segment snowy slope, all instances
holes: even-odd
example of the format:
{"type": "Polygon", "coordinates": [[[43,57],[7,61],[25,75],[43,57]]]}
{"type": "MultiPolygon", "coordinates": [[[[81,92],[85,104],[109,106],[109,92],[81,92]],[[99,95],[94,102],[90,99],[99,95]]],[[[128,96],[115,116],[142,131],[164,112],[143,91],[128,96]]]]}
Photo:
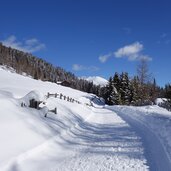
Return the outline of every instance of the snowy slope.
{"type": "Polygon", "coordinates": [[[94,76],[90,77],[82,77],[82,79],[84,79],[90,82],[93,82],[93,84],[102,86],[106,86],[108,83],[109,82],[105,79],[101,77],[97,76],[94,76]]]}
{"type": "Polygon", "coordinates": [[[58,85],[54,83],[44,82],[35,80],[28,77],[19,75],[0,68],[0,123],[0,170],[5,171],[71,171],[97,171],[101,170],[106,171],[114,170],[125,171],[165,170],[170,170],[170,150],[171,145],[170,136],[171,121],[166,119],[171,117],[170,112],[156,106],[148,108],[145,107],[141,108],[117,106],[113,107],[103,106],[98,99],[91,102],[95,97],[94,95],[82,92],[58,85]],[[57,116],[53,113],[49,112],[46,118],[44,116],[46,110],[38,110],[27,107],[28,101],[31,97],[44,101],[44,105],[50,110],[57,107],[57,116]],[[47,92],[52,93],[60,93],[78,100],[81,104],[69,102],[63,99],[53,97],[47,98],[47,92]],[[155,149],[148,145],[146,138],[153,137],[150,141],[158,150],[155,149]],[[160,166],[156,166],[155,160],[159,160],[160,154],[163,156],[159,163],[160,166]],[[26,107],[21,107],[21,102],[25,103],[26,107]],[[150,155],[146,152],[152,148],[150,155]],[[159,152],[155,158],[154,151],[159,152]],[[153,133],[157,130],[156,138],[153,133]],[[137,118],[136,122],[131,116],[137,118]],[[163,166],[163,161],[166,164],[163,166]]]}

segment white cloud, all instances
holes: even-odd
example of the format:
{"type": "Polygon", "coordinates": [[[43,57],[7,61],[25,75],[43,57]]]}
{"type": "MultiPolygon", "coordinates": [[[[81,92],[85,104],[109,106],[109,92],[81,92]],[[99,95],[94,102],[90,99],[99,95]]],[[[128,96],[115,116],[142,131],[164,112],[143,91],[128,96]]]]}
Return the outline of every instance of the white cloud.
{"type": "Polygon", "coordinates": [[[98,67],[94,66],[89,66],[89,67],[77,64],[73,64],[72,69],[72,70],[77,71],[81,71],[86,70],[91,72],[93,71],[97,71],[100,69],[98,67]]]}
{"type": "Polygon", "coordinates": [[[144,47],[142,46],[144,45],[138,42],[136,42],[134,43],[129,45],[123,46],[125,47],[120,48],[115,52],[114,53],[115,57],[118,58],[128,58],[128,60],[132,61],[144,59],[148,61],[150,61],[153,59],[147,55],[144,55],[140,52],[142,52],[144,47]]]}
{"type": "Polygon", "coordinates": [[[112,55],[111,53],[108,54],[99,56],[99,60],[101,63],[105,63],[112,55]]]}
{"type": "Polygon", "coordinates": [[[152,61],[152,58],[150,56],[146,55],[141,55],[138,57],[138,61],[139,60],[152,61]]]}
{"type": "Polygon", "coordinates": [[[13,35],[10,36],[6,39],[1,41],[5,46],[10,47],[26,52],[31,53],[42,50],[43,49],[46,47],[45,44],[44,44],[40,42],[36,38],[28,39],[24,41],[18,41],[16,37],[13,35]]]}
{"type": "Polygon", "coordinates": [[[127,45],[119,49],[115,52],[114,53],[116,57],[121,58],[119,57],[130,56],[134,56],[130,58],[136,58],[136,56],[139,52],[143,50],[143,45],[138,42],[136,42],[130,45],[127,45]]]}
{"type": "Polygon", "coordinates": [[[142,60],[143,59],[147,61],[152,61],[152,58],[150,56],[146,55],[145,56],[142,52],[144,48],[143,44],[140,43],[140,42],[136,42],[131,44],[120,48],[116,51],[112,53],[107,54],[99,57],[99,59],[101,63],[105,63],[110,57],[114,56],[116,58],[126,58],[130,61],[142,60]]]}

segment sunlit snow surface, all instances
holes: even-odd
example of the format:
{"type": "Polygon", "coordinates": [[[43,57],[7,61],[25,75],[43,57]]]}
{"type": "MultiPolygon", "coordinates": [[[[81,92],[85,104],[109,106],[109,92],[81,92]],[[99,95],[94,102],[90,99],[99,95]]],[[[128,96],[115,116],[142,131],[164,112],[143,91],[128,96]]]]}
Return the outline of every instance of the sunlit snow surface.
{"type": "Polygon", "coordinates": [[[99,103],[93,103],[90,99],[94,99],[94,95],[88,94],[52,83],[39,81],[13,73],[5,69],[0,68],[0,149],[0,170],[5,171],[95,171],[123,171],[143,171],[161,168],[152,163],[154,155],[154,149],[149,155],[146,151],[149,147],[142,130],[145,126],[144,132],[151,136],[156,132],[157,139],[160,143],[153,142],[154,138],[150,141],[155,144],[162,145],[161,150],[156,150],[164,155],[163,159],[167,158],[166,166],[161,166],[165,171],[169,169],[169,159],[171,148],[170,132],[171,125],[169,112],[156,106],[143,107],[139,108],[118,106],[112,107],[105,106],[99,103]],[[27,103],[31,97],[44,101],[44,105],[50,110],[57,108],[57,115],[49,112],[46,118],[44,116],[44,111],[40,110],[32,109],[28,107],[21,107],[21,101],[27,103]],[[48,92],[53,93],[61,93],[77,100],[82,104],[68,102],[59,98],[50,97],[47,100],[46,96],[48,92]],[[131,117],[136,117],[138,123],[131,117]],[[148,134],[149,130],[153,131],[148,134]]]}

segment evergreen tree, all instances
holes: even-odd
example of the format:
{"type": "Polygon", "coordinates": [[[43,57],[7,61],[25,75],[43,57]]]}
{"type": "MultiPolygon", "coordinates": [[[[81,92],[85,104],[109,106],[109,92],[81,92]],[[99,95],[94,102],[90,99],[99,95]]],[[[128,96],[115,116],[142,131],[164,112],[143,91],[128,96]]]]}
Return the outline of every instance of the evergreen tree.
{"type": "Polygon", "coordinates": [[[139,96],[139,92],[138,94],[139,90],[139,81],[138,77],[135,76],[131,81],[131,96],[130,100],[132,105],[138,105],[140,99],[139,96]]]}
{"type": "Polygon", "coordinates": [[[128,73],[122,73],[121,76],[120,90],[121,98],[121,103],[125,105],[129,105],[131,101],[131,89],[130,82],[128,77],[128,73]]]}
{"type": "Polygon", "coordinates": [[[121,100],[120,89],[120,78],[118,73],[116,72],[113,78],[113,89],[114,93],[113,91],[114,100],[114,104],[118,105],[121,104],[121,100]]]}
{"type": "Polygon", "coordinates": [[[112,96],[111,95],[113,90],[112,87],[112,77],[110,77],[107,85],[106,88],[105,97],[106,95],[106,103],[110,105],[113,105],[112,100],[112,96]]]}

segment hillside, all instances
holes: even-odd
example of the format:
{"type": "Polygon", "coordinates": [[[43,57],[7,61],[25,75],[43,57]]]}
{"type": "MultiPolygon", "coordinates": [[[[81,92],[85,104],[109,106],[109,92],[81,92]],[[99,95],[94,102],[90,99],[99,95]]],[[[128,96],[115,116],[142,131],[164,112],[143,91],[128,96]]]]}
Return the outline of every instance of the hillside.
{"type": "Polygon", "coordinates": [[[29,53],[26,53],[22,51],[8,47],[4,46],[1,42],[0,44],[0,65],[3,66],[1,65],[7,66],[14,69],[17,73],[22,74],[24,73],[29,76],[37,80],[48,81],[56,83],[59,81],[65,81],[69,82],[70,86],[71,87],[75,89],[90,93],[92,93],[98,95],[99,88],[96,86],[85,80],[77,78],[73,73],[65,71],[66,70],[58,66],[56,66],[48,62],[29,53]]]}
{"type": "Polygon", "coordinates": [[[171,168],[170,160],[171,156],[171,148],[170,133],[171,125],[170,121],[171,113],[157,106],[139,107],[113,106],[105,106],[95,95],[86,93],[66,87],[61,86],[54,83],[37,80],[12,72],[7,69],[0,67],[0,101],[1,105],[0,112],[0,135],[1,141],[0,152],[0,170],[5,171],[45,171],[49,170],[62,171],[68,171],[72,170],[83,171],[97,171],[101,170],[105,171],[114,170],[125,171],[129,170],[135,171],[160,170],[169,171],[171,168]],[[43,108],[39,110],[28,107],[26,102],[31,98],[35,98],[43,101],[41,107],[45,106],[48,108],[43,108]],[[66,100],[53,97],[47,98],[47,92],[52,93],[61,93],[76,100],[72,103],[66,100]],[[57,107],[57,115],[49,111],[46,118],[44,116],[48,109],[51,110],[57,107]],[[27,106],[20,106],[23,101],[27,106]]]}

